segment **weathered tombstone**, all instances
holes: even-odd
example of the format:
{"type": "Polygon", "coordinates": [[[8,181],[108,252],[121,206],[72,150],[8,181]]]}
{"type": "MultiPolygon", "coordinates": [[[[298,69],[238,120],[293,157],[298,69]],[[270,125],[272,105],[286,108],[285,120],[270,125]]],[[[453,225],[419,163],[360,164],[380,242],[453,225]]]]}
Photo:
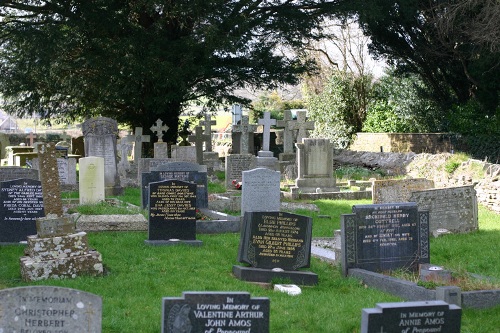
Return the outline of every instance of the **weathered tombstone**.
{"type": "Polygon", "coordinates": [[[166,133],[169,129],[168,125],[163,125],[163,121],[161,119],[157,119],[156,123],[149,129],[158,137],[158,141],[154,143],[154,157],[157,158],[168,158],[168,143],[164,142],[163,141],[163,133],[166,133]]]}
{"type": "Polygon", "coordinates": [[[249,120],[248,116],[242,116],[240,124],[234,125],[232,126],[233,142],[233,153],[244,154],[253,153],[253,141],[254,133],[257,127],[257,126],[253,124],[249,124],[249,120]],[[239,145],[237,145],[235,140],[238,136],[239,140],[239,145]],[[238,135],[234,134],[240,134],[238,135]]]}
{"type": "Polygon", "coordinates": [[[429,211],[430,227],[430,233],[437,235],[441,229],[447,232],[460,233],[474,231],[478,229],[478,208],[476,192],[473,185],[466,186],[424,190],[412,192],[408,200],[416,203],[420,209],[429,211]]]}
{"type": "Polygon", "coordinates": [[[79,172],[79,200],[80,204],[88,204],[97,203],[105,200],[104,179],[104,159],[101,157],[86,157],[84,158],[80,158],[79,163],[80,167],[79,172]]]}
{"type": "Polygon", "coordinates": [[[413,179],[401,179],[379,180],[374,180],[372,186],[372,198],[373,204],[378,204],[396,202],[411,202],[410,198],[412,191],[425,190],[434,188],[434,181],[423,178],[417,178],[413,179]]]}
{"type": "Polygon", "coordinates": [[[280,189],[280,173],[266,168],[257,168],[252,170],[243,171],[242,182],[241,215],[243,216],[245,212],[260,211],[280,211],[280,198],[281,194],[280,189]]]}
{"type": "Polygon", "coordinates": [[[162,299],[162,333],[199,332],[209,332],[213,333],[222,332],[248,332],[269,333],[269,321],[270,305],[269,298],[251,298],[249,293],[243,292],[184,292],[182,297],[166,297],[162,299]]]}
{"type": "Polygon", "coordinates": [[[27,286],[0,290],[0,332],[19,332],[23,333],[46,332],[79,332],[98,333],[102,332],[102,300],[99,296],[79,290],[67,288],[50,286],[27,286]]]}
{"type": "Polygon", "coordinates": [[[289,129],[292,130],[297,131],[296,138],[296,142],[301,143],[303,139],[308,138],[308,131],[313,130],[315,126],[313,121],[306,121],[307,117],[307,111],[303,110],[296,110],[296,120],[289,120],[288,123],[289,129]]]}
{"type": "Polygon", "coordinates": [[[283,153],[286,154],[293,154],[294,152],[294,144],[293,131],[294,130],[290,129],[289,122],[293,120],[292,118],[292,114],[290,110],[284,110],[283,120],[277,120],[276,124],[279,128],[283,128],[283,153]]]}
{"type": "Polygon", "coordinates": [[[194,142],[195,143],[196,151],[196,163],[201,164],[199,165],[203,164],[203,147],[204,143],[211,142],[211,135],[207,135],[203,133],[203,128],[200,126],[196,126],[195,131],[195,135],[190,135],[188,138],[190,142],[194,142]]]}
{"type": "Polygon", "coordinates": [[[44,217],[44,208],[41,182],[37,180],[27,179],[19,179],[0,182],[0,244],[9,244],[18,243],[26,240],[29,235],[36,234],[36,218],[44,217]]]}
{"type": "Polygon", "coordinates": [[[44,209],[45,215],[54,214],[61,217],[63,214],[60,184],[55,145],[52,143],[48,143],[40,146],[38,155],[40,170],[40,179],[42,184],[42,188],[44,203],[44,209]]]}
{"type": "Polygon", "coordinates": [[[191,182],[196,184],[196,208],[208,208],[208,179],[206,166],[199,165],[194,163],[180,162],[169,162],[171,163],[160,164],[155,167],[150,167],[150,173],[142,173],[141,178],[141,184],[142,204],[144,209],[148,206],[149,190],[148,183],[172,179],[191,182]]]}
{"type": "Polygon", "coordinates": [[[200,122],[200,123],[204,128],[204,135],[208,136],[211,138],[205,142],[205,151],[208,152],[212,152],[212,139],[211,141],[212,133],[212,125],[216,125],[216,120],[211,120],[211,116],[209,113],[205,114],[205,120],[200,122]]]}
{"type": "Polygon", "coordinates": [[[5,166],[0,168],[0,182],[5,181],[13,180],[22,178],[25,179],[39,180],[39,173],[38,169],[34,169],[18,167],[14,166],[5,166]]]}
{"type": "Polygon", "coordinates": [[[234,189],[233,181],[237,183],[242,181],[242,172],[255,168],[255,156],[248,154],[231,154],[226,156],[225,161],[225,183],[226,189],[234,189]]]}
{"type": "Polygon", "coordinates": [[[117,122],[113,119],[101,117],[86,120],[82,125],[82,131],[85,138],[85,156],[103,157],[104,161],[104,170],[105,188],[109,194],[120,194],[122,190],[120,183],[120,179],[117,167],[117,143],[118,129],[117,122]]]}
{"type": "Polygon", "coordinates": [[[420,263],[429,263],[430,259],[429,244],[429,212],[419,211],[416,203],[394,203],[390,204],[368,205],[356,205],[352,207],[353,214],[341,214],[342,246],[342,263],[344,275],[347,275],[350,268],[361,268],[369,271],[380,272],[401,269],[408,269],[416,272],[420,263]]]}
{"type": "Polygon", "coordinates": [[[134,137],[135,141],[134,148],[134,162],[136,162],[142,158],[142,144],[146,142],[150,142],[150,136],[148,135],[143,135],[143,131],[142,127],[136,127],[135,130],[134,137]]]}
{"type": "Polygon", "coordinates": [[[310,217],[290,213],[276,212],[245,212],[238,255],[238,261],[250,264],[252,267],[233,266],[233,272],[238,279],[257,282],[269,282],[274,278],[290,278],[294,283],[308,285],[317,284],[318,278],[316,274],[305,271],[299,271],[300,268],[306,268],[310,266],[310,262],[312,231],[312,221],[310,217]]]}
{"type": "Polygon", "coordinates": [[[276,120],[270,118],[270,112],[264,112],[264,118],[258,120],[258,124],[263,126],[263,136],[262,149],[258,153],[258,157],[257,155],[256,162],[258,167],[263,167],[268,168],[272,170],[277,170],[279,165],[278,164],[278,159],[274,157],[273,152],[269,150],[270,144],[270,127],[276,124],[276,120]]]}
{"type": "Polygon", "coordinates": [[[405,333],[418,332],[436,332],[459,333],[461,328],[461,317],[462,311],[460,307],[441,301],[419,301],[415,302],[387,303],[378,303],[376,308],[363,309],[362,314],[361,333],[392,333],[401,332],[405,333]]]}
{"type": "Polygon", "coordinates": [[[177,145],[173,145],[171,148],[171,158],[173,161],[180,162],[197,163],[197,159],[196,148],[197,147],[189,145],[185,146],[177,145]]]}
{"type": "Polygon", "coordinates": [[[51,214],[46,217],[37,219],[37,234],[28,236],[27,239],[27,247],[25,250],[25,256],[20,258],[21,274],[23,281],[36,281],[48,279],[74,278],[81,275],[92,276],[99,276],[103,274],[102,258],[100,253],[94,250],[89,250],[87,236],[85,232],[75,232],[74,222],[67,217],[61,217],[51,214]]]}
{"type": "Polygon", "coordinates": [[[119,173],[121,176],[125,176],[130,169],[131,165],[128,159],[129,153],[133,148],[133,142],[126,138],[122,138],[117,145],[117,151],[119,152],[120,160],[118,164],[118,169],[119,173]]]}
{"type": "Polygon", "coordinates": [[[196,184],[177,180],[166,180],[162,181],[149,183],[149,218],[148,239],[145,243],[151,245],[173,245],[181,243],[198,246],[203,242],[196,240],[196,184]]]}
{"type": "Polygon", "coordinates": [[[291,188],[295,192],[301,191],[305,193],[316,193],[318,188],[323,192],[333,192],[338,191],[333,170],[333,147],[328,139],[303,139],[301,143],[297,143],[298,178],[296,180],[295,188],[291,188]]]}

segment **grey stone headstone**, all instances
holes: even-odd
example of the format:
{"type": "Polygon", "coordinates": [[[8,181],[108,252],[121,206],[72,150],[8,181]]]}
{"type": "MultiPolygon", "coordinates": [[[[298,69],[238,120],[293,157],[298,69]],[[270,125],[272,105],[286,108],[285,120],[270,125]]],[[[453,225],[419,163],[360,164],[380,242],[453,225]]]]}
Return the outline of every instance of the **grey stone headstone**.
{"type": "Polygon", "coordinates": [[[0,332],[79,332],[98,333],[102,332],[102,298],[96,295],[75,289],[49,286],[30,286],[0,290],[0,332]]]}
{"type": "Polygon", "coordinates": [[[434,181],[423,178],[415,178],[411,179],[400,179],[378,180],[374,180],[372,188],[372,198],[373,204],[378,204],[396,202],[411,202],[410,198],[413,191],[425,190],[434,188],[434,181]]]}
{"type": "Polygon", "coordinates": [[[17,243],[21,241],[26,241],[27,236],[36,234],[36,219],[45,216],[41,182],[37,180],[27,179],[18,179],[15,180],[0,182],[0,243],[17,243]]]}
{"type": "Polygon", "coordinates": [[[361,333],[387,333],[400,332],[404,333],[419,332],[436,332],[459,333],[461,326],[461,317],[462,311],[460,307],[441,301],[419,301],[415,302],[393,303],[378,303],[376,308],[363,309],[362,314],[361,333]]]}
{"type": "Polygon", "coordinates": [[[232,154],[226,156],[225,163],[225,183],[226,189],[234,189],[232,182],[242,182],[242,172],[253,169],[255,165],[255,156],[248,154],[232,154]]]}
{"type": "Polygon", "coordinates": [[[269,333],[270,302],[268,298],[251,298],[249,293],[243,292],[184,292],[182,297],[166,297],[162,299],[162,333],[195,332],[250,332],[269,333]],[[213,314],[217,314],[215,318],[213,314]]]}
{"type": "MultiPolygon", "coordinates": [[[[59,174],[59,178],[60,184],[73,185],[77,184],[76,177],[76,158],[57,158],[57,166],[59,174]]],[[[40,159],[36,158],[32,160],[32,168],[40,171],[39,160],[40,159]]]]}
{"type": "Polygon", "coordinates": [[[32,169],[14,166],[5,166],[0,168],[0,182],[5,181],[13,180],[22,178],[25,179],[39,180],[39,174],[38,169],[32,169]]]}
{"type": "Polygon", "coordinates": [[[416,271],[420,263],[429,263],[430,259],[429,244],[429,217],[428,212],[419,212],[416,203],[395,203],[391,204],[369,205],[356,205],[352,207],[353,214],[347,214],[341,215],[342,242],[342,259],[343,271],[346,276],[349,268],[359,268],[375,272],[380,272],[399,269],[408,269],[416,271]]]}
{"type": "Polygon", "coordinates": [[[273,211],[280,211],[280,198],[281,194],[280,189],[280,173],[266,168],[257,168],[252,170],[243,171],[242,182],[241,216],[243,216],[245,212],[260,211],[260,212],[273,211]]]}

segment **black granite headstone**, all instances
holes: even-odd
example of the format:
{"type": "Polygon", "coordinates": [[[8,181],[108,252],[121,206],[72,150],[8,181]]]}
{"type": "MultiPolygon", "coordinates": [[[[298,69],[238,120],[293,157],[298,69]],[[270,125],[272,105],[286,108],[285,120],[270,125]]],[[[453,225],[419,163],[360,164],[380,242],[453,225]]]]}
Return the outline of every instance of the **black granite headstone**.
{"type": "Polygon", "coordinates": [[[376,308],[362,309],[362,316],[361,333],[385,333],[400,332],[404,333],[435,332],[459,333],[461,326],[461,308],[455,305],[450,305],[443,301],[419,301],[415,302],[393,303],[379,303],[376,308]]]}
{"type": "Polygon", "coordinates": [[[391,204],[357,205],[352,207],[353,214],[346,214],[341,216],[342,241],[342,251],[343,255],[342,262],[344,275],[347,275],[348,268],[359,268],[377,272],[387,271],[405,268],[416,271],[420,263],[429,263],[429,217],[428,212],[419,212],[416,203],[395,203],[391,204]]]}
{"type": "Polygon", "coordinates": [[[270,269],[275,268],[281,268],[285,270],[297,270],[297,269],[310,266],[310,261],[312,230],[312,220],[310,217],[284,212],[245,212],[243,226],[240,241],[240,248],[238,256],[238,261],[248,263],[254,267],[270,269]]]}
{"type": "Polygon", "coordinates": [[[269,323],[270,303],[268,298],[251,298],[249,293],[241,292],[184,292],[182,298],[166,297],[162,299],[162,333],[193,332],[209,332],[213,333],[222,332],[255,332],[264,333],[269,332],[269,323]]]}
{"type": "Polygon", "coordinates": [[[169,179],[172,179],[191,182],[197,184],[196,191],[196,208],[208,208],[208,181],[206,167],[194,163],[182,162],[169,162],[167,163],[158,165],[157,167],[151,168],[150,172],[144,173],[141,174],[141,181],[142,203],[143,208],[147,208],[148,204],[149,194],[148,184],[152,182],[156,182],[169,179]]]}
{"type": "Polygon", "coordinates": [[[298,269],[310,267],[312,229],[312,218],[305,216],[283,212],[245,212],[241,233],[238,257],[238,261],[250,264],[251,267],[233,265],[233,273],[238,279],[257,282],[270,282],[276,278],[291,281],[296,284],[311,285],[317,284],[318,278],[316,274],[298,269]]]}
{"type": "Polygon", "coordinates": [[[196,240],[196,184],[177,180],[165,180],[167,181],[153,182],[149,184],[150,201],[149,214],[149,241],[193,240],[196,240]]]}
{"type": "Polygon", "coordinates": [[[45,216],[44,211],[43,199],[41,182],[37,180],[27,179],[18,179],[15,180],[0,182],[0,243],[18,243],[21,241],[26,241],[27,236],[36,234],[36,219],[45,216]]]}

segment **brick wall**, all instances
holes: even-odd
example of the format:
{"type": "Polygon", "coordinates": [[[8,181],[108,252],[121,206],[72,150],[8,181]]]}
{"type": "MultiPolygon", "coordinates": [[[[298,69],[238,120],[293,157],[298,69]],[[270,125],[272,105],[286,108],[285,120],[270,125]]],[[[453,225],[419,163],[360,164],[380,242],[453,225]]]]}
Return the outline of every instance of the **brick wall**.
{"type": "Polygon", "coordinates": [[[456,149],[458,138],[455,134],[437,133],[357,133],[354,143],[350,146],[350,150],[358,151],[381,152],[395,152],[434,153],[451,152],[452,149],[456,149]]]}

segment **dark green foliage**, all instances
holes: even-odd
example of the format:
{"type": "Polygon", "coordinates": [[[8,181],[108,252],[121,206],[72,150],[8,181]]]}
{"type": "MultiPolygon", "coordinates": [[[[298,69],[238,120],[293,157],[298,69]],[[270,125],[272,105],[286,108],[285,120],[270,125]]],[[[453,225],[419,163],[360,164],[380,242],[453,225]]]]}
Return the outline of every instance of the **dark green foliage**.
{"type": "Polygon", "coordinates": [[[268,0],[260,1],[187,0],[181,1],[79,0],[73,1],[56,0],[47,2],[2,1],[0,7],[0,91],[5,97],[7,110],[22,115],[39,113],[46,120],[53,121],[55,116],[64,116],[67,120],[101,114],[115,119],[120,123],[143,127],[145,133],[160,116],[170,129],[164,137],[166,142],[173,142],[177,139],[178,117],[188,102],[204,103],[209,106],[222,102],[249,102],[233,95],[234,90],[246,86],[273,88],[283,83],[296,84],[300,74],[312,70],[315,64],[304,57],[296,57],[287,52],[275,52],[279,49],[300,49],[305,40],[318,37],[318,30],[323,18],[334,13],[337,1],[308,0],[297,2],[268,0]]]}

